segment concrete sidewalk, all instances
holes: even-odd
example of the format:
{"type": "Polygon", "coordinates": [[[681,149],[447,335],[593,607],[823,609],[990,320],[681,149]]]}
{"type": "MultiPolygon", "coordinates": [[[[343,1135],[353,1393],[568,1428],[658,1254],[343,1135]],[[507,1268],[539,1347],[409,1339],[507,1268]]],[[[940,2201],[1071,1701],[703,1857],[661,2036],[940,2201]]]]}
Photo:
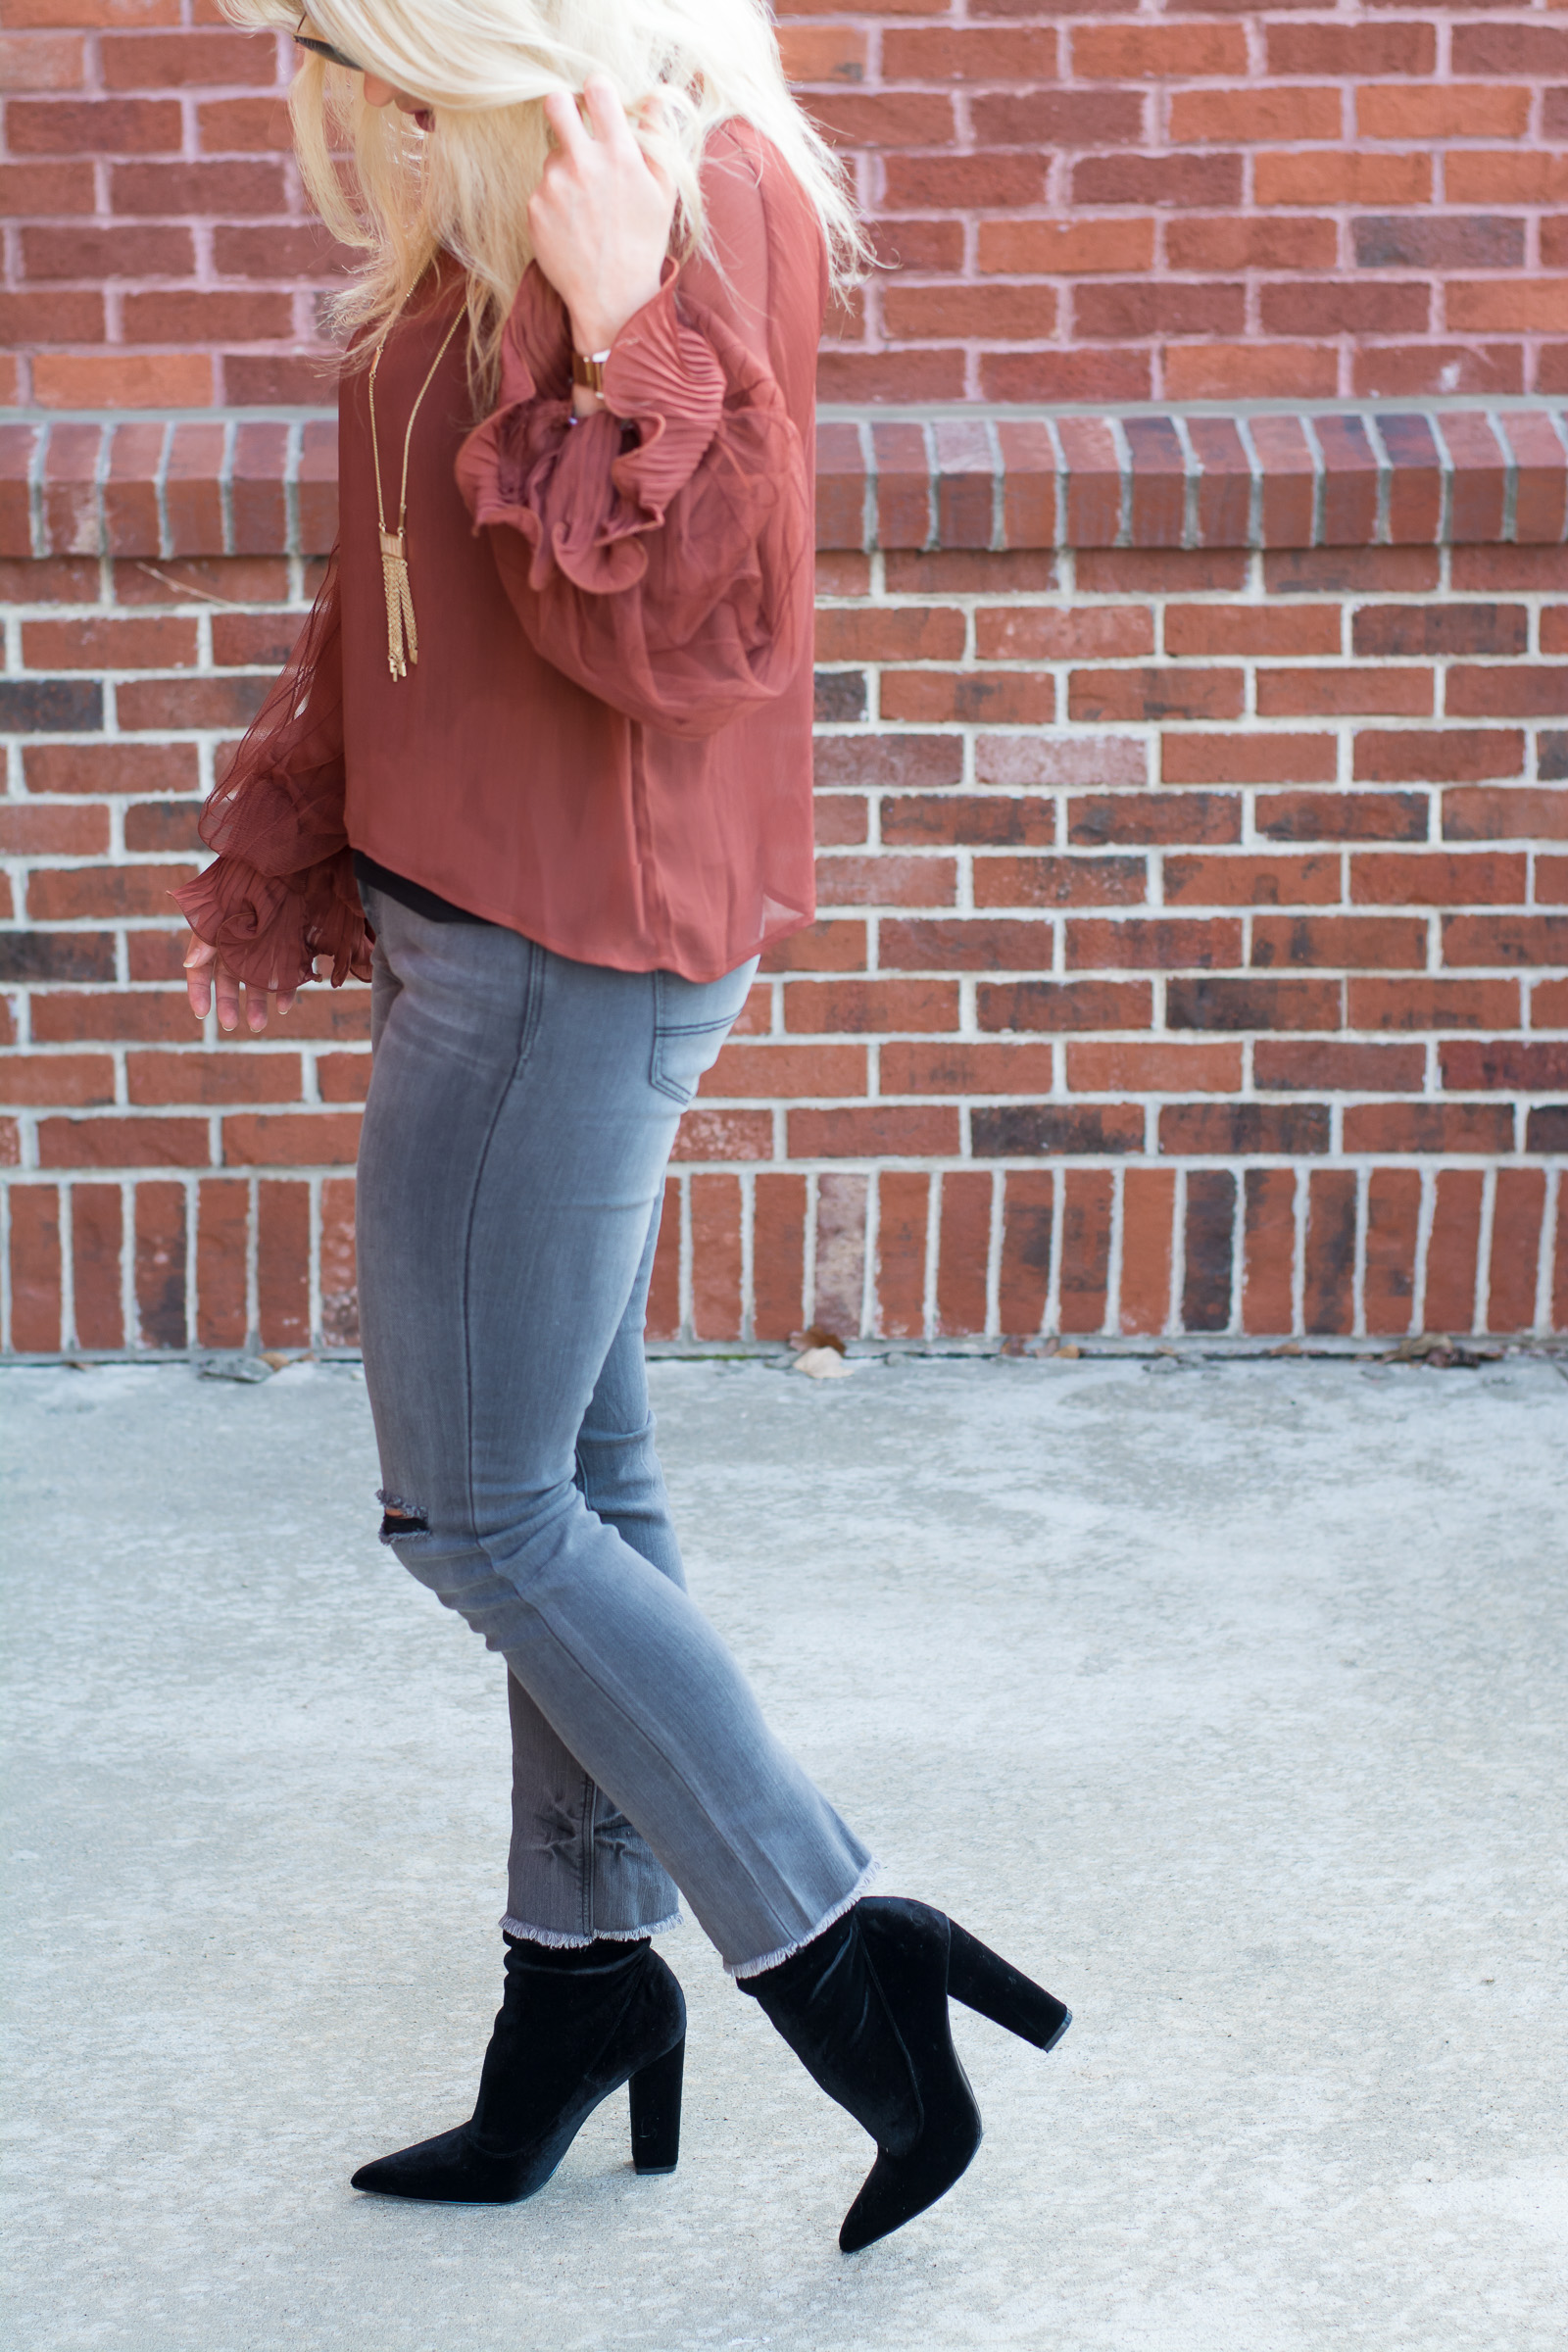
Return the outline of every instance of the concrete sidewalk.
{"type": "Polygon", "coordinates": [[[498,1991],[507,1788],[502,1669],[374,1542],[374,1454],[364,1384],[353,1368],[301,1366],[254,1388],[207,1381],[185,1366],[0,1373],[12,1726],[10,1975],[15,2023],[8,2352],[924,2352],[1016,2346],[1077,2352],[1561,2352],[1568,2209],[1561,2108],[1567,1381],[1550,1363],[1514,1359],[1479,1373],[1330,1363],[875,1362],[821,1386],[760,1364],[658,1364],[653,1385],[694,1588],[752,1674],[775,1722],[887,1863],[886,1886],[941,1902],[1062,1994],[1078,2022],[1049,2060],[966,2015],[956,2030],[988,2125],[975,2169],[938,2211],[853,2262],[834,2243],[870,2144],[809,2082],[690,1927],[664,1941],[692,2006],[685,2154],[673,2180],[637,2181],[627,2163],[623,2097],[600,2111],[545,2193],[516,2209],[400,2208],[347,2189],[356,2163],[466,2114],[498,1991]]]}

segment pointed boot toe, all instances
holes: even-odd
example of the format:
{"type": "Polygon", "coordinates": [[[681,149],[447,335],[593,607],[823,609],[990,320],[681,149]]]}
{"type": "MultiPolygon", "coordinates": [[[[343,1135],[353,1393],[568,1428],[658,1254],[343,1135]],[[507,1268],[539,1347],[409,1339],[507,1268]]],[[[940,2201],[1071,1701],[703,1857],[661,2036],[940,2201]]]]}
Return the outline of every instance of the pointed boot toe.
{"type": "Polygon", "coordinates": [[[860,2123],[877,2142],[877,2160],[840,2228],[839,2247],[848,2255],[877,2242],[937,2202],[968,2169],[981,2143],[979,2108],[951,2038],[950,1995],[1045,2050],[1055,2045],[1071,2019],[1065,2006],[934,1908],[900,1898],[867,1896],[782,1964],[740,1982],[740,1989],[754,1997],[822,2088],[860,2123]]]}
{"type": "Polygon", "coordinates": [[[514,2202],[544,2184],[544,2178],[529,2183],[517,2159],[492,2155],[474,2145],[466,2125],[439,2134],[364,2165],[352,2177],[350,2186],[371,2194],[426,2201],[494,2204],[514,2202]]]}
{"type": "Polygon", "coordinates": [[[838,2243],[843,2254],[855,2254],[892,2233],[941,2199],[967,2170],[981,2144],[982,2132],[976,2108],[971,2131],[965,2131],[960,2118],[953,2117],[948,2130],[926,2133],[909,2156],[899,2158],[881,2151],[841,2227],[838,2243]]]}
{"type": "Polygon", "coordinates": [[[494,2204],[518,2202],[538,2192],[552,2178],[588,2115],[618,2088],[629,2083],[633,2161],[639,2173],[672,2172],[678,2162],[685,2010],[679,1984],[649,1944],[594,1946],[570,1961],[531,1959],[520,1939],[509,1938],[506,1993],[485,2057],[474,2114],[466,2124],[373,2161],[352,2175],[352,2187],[372,2194],[437,2202],[494,2204]]]}

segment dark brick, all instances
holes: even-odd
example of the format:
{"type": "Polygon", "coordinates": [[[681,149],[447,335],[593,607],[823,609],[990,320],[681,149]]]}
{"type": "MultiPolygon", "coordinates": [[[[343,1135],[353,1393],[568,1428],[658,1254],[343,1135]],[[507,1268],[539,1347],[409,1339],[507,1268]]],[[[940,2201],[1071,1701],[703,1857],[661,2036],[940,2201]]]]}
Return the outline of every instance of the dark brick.
{"type": "Polygon", "coordinates": [[[1442,219],[1412,215],[1361,217],[1352,226],[1355,260],[1360,268],[1408,267],[1435,270],[1458,268],[1501,269],[1521,267],[1525,259],[1525,222],[1519,218],[1480,215],[1442,219]]]}
{"type": "Polygon", "coordinates": [[[0,983],[56,982],[112,982],[115,977],[115,946],[112,934],[97,932],[64,932],[17,931],[0,933],[0,983]]]}
{"type": "Polygon", "coordinates": [[[103,724],[103,690],[97,682],[73,678],[0,679],[0,732],[21,734],[54,732],[94,732],[103,724]]]}
{"type": "Polygon", "coordinates": [[[1306,1331],[1313,1335],[1345,1335],[1352,1329],[1357,1178],[1352,1170],[1314,1170],[1310,1185],[1304,1271],[1304,1319],[1306,1331]]]}
{"type": "Polygon", "coordinates": [[[971,1115],[972,1147],[979,1157],[993,1157],[1118,1153],[1141,1151],[1144,1137],[1144,1114],[1137,1105],[1076,1106],[1034,1104],[977,1108],[971,1115]]]}
{"type": "Polygon", "coordinates": [[[1086,980],[1059,982],[1031,980],[1012,983],[981,984],[977,990],[979,1026],[982,1030],[1071,1031],[1149,1029],[1152,1016],[1152,987],[1148,980],[1118,981],[1086,980]]]}
{"type": "Polygon", "coordinates": [[[1334,979],[1263,979],[1182,976],[1167,983],[1167,1026],[1172,1029],[1235,1031],[1333,1031],[1341,1028],[1341,983],[1334,979]]]}
{"type": "Polygon", "coordinates": [[[1527,1118],[1526,1151],[1558,1153],[1568,1152],[1568,1103],[1533,1107],[1527,1118]]]}
{"type": "Polygon", "coordinates": [[[1357,656],[1441,657],[1457,654],[1518,656],[1527,652],[1528,620],[1524,606],[1453,603],[1419,606],[1368,606],[1355,612],[1352,625],[1352,649],[1357,656]]]}
{"type": "Polygon", "coordinates": [[[817,723],[845,723],[865,719],[868,706],[864,671],[816,671],[814,679],[814,718],[817,723]]]}
{"type": "Polygon", "coordinates": [[[1188,1332],[1225,1331],[1231,1318],[1233,1243],[1237,1181],[1230,1170],[1194,1170],[1188,1177],[1182,1326],[1188,1332]]]}
{"type": "Polygon", "coordinates": [[[1206,1102],[1168,1103],[1159,1111],[1159,1150],[1164,1153],[1226,1157],[1261,1154],[1288,1156],[1324,1152],[1329,1149],[1330,1117],[1325,1103],[1206,1102]]]}

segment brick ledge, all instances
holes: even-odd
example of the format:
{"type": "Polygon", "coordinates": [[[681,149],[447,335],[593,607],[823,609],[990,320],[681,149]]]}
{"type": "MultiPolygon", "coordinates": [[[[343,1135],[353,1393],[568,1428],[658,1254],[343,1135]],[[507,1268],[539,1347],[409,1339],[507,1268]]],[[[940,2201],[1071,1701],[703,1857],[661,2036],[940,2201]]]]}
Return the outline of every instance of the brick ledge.
{"type": "MultiPolygon", "coordinates": [[[[1002,409],[823,416],[817,431],[817,544],[820,550],[1262,549],[1454,544],[1560,544],[1568,533],[1568,410],[1544,404],[1533,408],[1392,409],[1330,413],[1238,408],[1226,414],[1134,413],[1093,416],[1002,409]]],[[[147,416],[86,419],[24,415],[0,424],[0,556],[16,559],[322,555],[336,531],[336,420],[328,410],[280,418],[147,416]]]]}

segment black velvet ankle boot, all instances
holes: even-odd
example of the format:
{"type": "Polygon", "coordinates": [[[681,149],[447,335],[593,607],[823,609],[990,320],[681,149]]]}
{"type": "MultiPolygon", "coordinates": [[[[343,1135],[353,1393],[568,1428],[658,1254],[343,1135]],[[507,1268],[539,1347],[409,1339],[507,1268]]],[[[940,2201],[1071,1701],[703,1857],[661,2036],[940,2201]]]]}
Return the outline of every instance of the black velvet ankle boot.
{"type": "Polygon", "coordinates": [[[671,2172],[678,2157],[686,2008],[678,1982],[648,1941],[598,1940],[585,1947],[558,1949],[507,1936],[505,1996],[484,2060],[475,2110],[467,2124],[363,2166],[352,2178],[353,2187],[385,2195],[446,2202],[504,2203],[530,2197],[548,2182],[588,2115],[623,2083],[629,2083],[633,2160],[638,2173],[671,2172]]]}
{"type": "Polygon", "coordinates": [[[755,1998],[820,2086],[862,2125],[877,2142],[877,2160],[840,2229],[840,2249],[854,2253],[886,2235],[937,2201],[966,2170],[981,2142],[981,2121],[973,2093],[953,2045],[947,2013],[950,1994],[1046,2051],[1054,2046],[1071,2021],[1066,2007],[934,1908],[901,1898],[867,1897],[779,1967],[740,1981],[740,1989],[755,1998]]]}

